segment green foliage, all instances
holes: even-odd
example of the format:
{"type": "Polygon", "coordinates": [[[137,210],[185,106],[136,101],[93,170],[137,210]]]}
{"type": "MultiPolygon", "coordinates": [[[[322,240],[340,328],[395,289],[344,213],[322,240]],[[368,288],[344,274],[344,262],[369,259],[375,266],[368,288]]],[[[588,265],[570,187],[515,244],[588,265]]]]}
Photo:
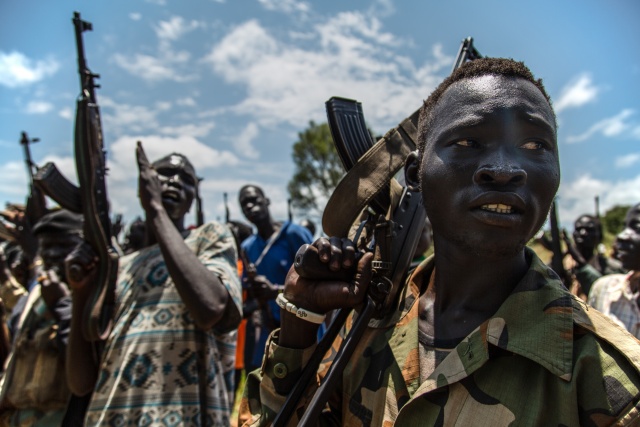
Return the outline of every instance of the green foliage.
{"type": "Polygon", "coordinates": [[[342,165],[331,136],[329,127],[327,123],[317,124],[311,120],[308,129],[298,133],[298,141],[294,143],[292,156],[295,167],[294,175],[288,184],[288,189],[292,202],[292,206],[304,210],[321,209],[318,205],[318,198],[328,199],[344,174],[342,165]]]}
{"type": "Polygon", "coordinates": [[[631,206],[627,205],[617,205],[606,211],[606,212],[601,219],[605,233],[616,235],[623,230],[626,214],[631,206]]]}

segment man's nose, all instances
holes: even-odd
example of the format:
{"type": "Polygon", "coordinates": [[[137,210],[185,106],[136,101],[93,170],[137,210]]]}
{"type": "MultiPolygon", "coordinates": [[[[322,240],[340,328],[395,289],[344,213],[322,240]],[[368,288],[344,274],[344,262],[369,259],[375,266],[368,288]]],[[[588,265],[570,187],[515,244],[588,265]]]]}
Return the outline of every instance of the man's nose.
{"type": "Polygon", "coordinates": [[[527,175],[526,171],[521,167],[517,160],[507,147],[492,150],[491,155],[484,159],[484,163],[477,169],[474,175],[474,181],[479,184],[517,185],[520,186],[526,184],[527,175]]]}

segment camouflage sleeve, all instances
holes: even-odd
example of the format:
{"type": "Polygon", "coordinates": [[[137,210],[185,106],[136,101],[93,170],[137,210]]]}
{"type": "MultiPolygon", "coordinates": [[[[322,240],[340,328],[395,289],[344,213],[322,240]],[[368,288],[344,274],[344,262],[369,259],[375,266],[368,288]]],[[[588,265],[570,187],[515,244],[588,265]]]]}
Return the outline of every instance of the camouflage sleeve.
{"type": "Polygon", "coordinates": [[[640,425],[640,348],[636,339],[606,316],[594,310],[580,310],[576,312],[579,327],[574,333],[574,373],[578,396],[577,407],[581,425],[603,426],[614,425],[640,425]],[[591,331],[593,333],[584,333],[581,328],[591,331]]]}
{"type": "MultiPolygon", "coordinates": [[[[286,400],[286,396],[294,386],[307,363],[315,350],[315,346],[300,350],[281,347],[277,344],[278,340],[279,328],[272,332],[266,346],[265,357],[261,368],[250,373],[247,379],[239,411],[239,420],[238,425],[249,426],[269,426],[286,400]]],[[[340,417],[338,413],[326,410],[317,425],[322,426],[340,426],[340,417]]],[[[308,388],[298,407],[303,408],[310,399],[317,388],[317,383],[308,388]]],[[[288,425],[294,426],[298,425],[298,417],[299,411],[295,411],[288,425]]]]}

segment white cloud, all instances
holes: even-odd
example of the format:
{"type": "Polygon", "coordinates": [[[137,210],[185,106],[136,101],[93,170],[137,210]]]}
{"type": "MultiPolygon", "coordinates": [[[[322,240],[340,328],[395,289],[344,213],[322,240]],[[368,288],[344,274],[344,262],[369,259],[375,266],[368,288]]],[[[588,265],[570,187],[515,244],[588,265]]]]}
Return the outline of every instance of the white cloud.
{"type": "Polygon", "coordinates": [[[187,33],[204,25],[197,20],[185,21],[181,16],[173,16],[167,21],[160,21],[154,29],[158,38],[162,40],[168,40],[175,41],[187,33]]]}
{"type": "Polygon", "coordinates": [[[167,21],[160,21],[154,30],[158,38],[158,45],[156,54],[138,53],[131,55],[116,53],[111,58],[114,63],[131,74],[144,80],[151,82],[170,80],[177,82],[184,82],[193,81],[196,77],[193,71],[193,67],[190,61],[192,55],[186,50],[173,50],[171,43],[177,40],[185,34],[198,28],[205,27],[204,23],[194,20],[188,22],[178,16],[173,16],[167,21]]]}
{"type": "Polygon", "coordinates": [[[615,166],[618,168],[627,168],[632,166],[638,163],[640,163],[640,153],[632,153],[627,155],[615,158],[615,166]]]}
{"type": "Polygon", "coordinates": [[[151,82],[166,80],[172,80],[178,82],[182,82],[191,81],[195,78],[192,74],[180,72],[176,67],[187,63],[190,58],[189,52],[185,51],[174,52],[170,50],[161,50],[159,56],[155,56],[144,54],[136,54],[132,56],[127,56],[119,53],[113,54],[112,59],[116,64],[126,71],[135,76],[151,82]]]}
{"type": "Polygon", "coordinates": [[[189,97],[184,97],[186,98],[183,98],[176,100],[176,104],[182,106],[186,106],[191,107],[196,106],[196,102],[193,98],[189,97]]]}
{"type": "Polygon", "coordinates": [[[310,6],[307,2],[294,0],[257,0],[266,10],[282,12],[287,14],[296,13],[300,13],[305,14],[310,11],[310,6]]]}
{"type": "Polygon", "coordinates": [[[129,18],[134,21],[139,21],[142,17],[141,13],[133,12],[129,14],[129,18]]]}
{"type": "Polygon", "coordinates": [[[191,123],[183,125],[175,126],[164,126],[159,129],[160,133],[177,137],[182,136],[203,137],[207,136],[210,132],[216,125],[213,123],[195,124],[191,123]]]}
{"type": "Polygon", "coordinates": [[[24,162],[12,161],[0,165],[0,174],[3,178],[0,182],[0,193],[8,195],[13,199],[11,200],[3,200],[2,202],[24,203],[27,192],[27,179],[25,166],[24,162]]]}
{"type": "Polygon", "coordinates": [[[575,108],[580,107],[588,103],[596,100],[601,88],[594,85],[591,76],[586,73],[576,77],[570,82],[564,86],[557,101],[554,102],[554,109],[557,114],[568,108],[575,108]]]}
{"type": "Polygon", "coordinates": [[[259,159],[259,152],[252,144],[253,140],[257,137],[259,133],[259,129],[256,123],[249,123],[232,142],[235,151],[240,155],[247,158],[252,159],[259,159]]]}
{"type": "Polygon", "coordinates": [[[74,116],[74,113],[71,108],[66,107],[62,109],[61,109],[58,114],[61,117],[68,120],[72,120],[74,116]]]}
{"type": "Polygon", "coordinates": [[[23,54],[15,51],[8,53],[0,51],[0,84],[11,88],[28,85],[39,81],[48,76],[52,75],[58,70],[59,66],[58,62],[54,59],[50,58],[48,59],[35,61],[28,58],[23,54]]]}
{"type": "Polygon", "coordinates": [[[52,110],[54,106],[51,103],[43,101],[30,101],[26,106],[24,110],[25,114],[44,114],[52,110]]]}
{"type": "Polygon", "coordinates": [[[630,179],[617,181],[601,180],[594,178],[590,174],[585,174],[571,182],[562,184],[558,193],[559,199],[559,214],[561,222],[567,227],[571,227],[572,222],[579,216],[586,213],[594,213],[595,208],[594,197],[599,196],[601,214],[616,205],[628,205],[640,202],[640,175],[630,179]]]}
{"type": "Polygon", "coordinates": [[[145,0],[145,2],[162,6],[167,4],[166,0],[145,0]]]}
{"type": "Polygon", "coordinates": [[[416,64],[409,58],[396,53],[397,47],[405,42],[382,30],[381,21],[356,12],[346,12],[338,15],[310,29],[311,40],[317,40],[316,45],[302,47],[294,42],[301,37],[297,33],[290,42],[277,39],[255,20],[245,22],[228,33],[211,51],[204,60],[212,65],[213,70],[228,82],[246,87],[247,97],[232,108],[238,114],[254,116],[260,126],[272,126],[286,121],[296,127],[310,119],[325,120],[323,105],[330,96],[340,96],[357,99],[363,103],[367,119],[372,125],[384,126],[381,131],[385,131],[416,110],[442,77],[437,74],[452,63],[453,58],[444,55],[440,46],[433,46],[433,60],[421,65],[416,64]]]}
{"type": "Polygon", "coordinates": [[[613,137],[618,136],[630,130],[630,135],[635,138],[640,137],[640,132],[638,128],[633,129],[631,124],[627,122],[628,118],[635,114],[635,111],[631,109],[624,109],[614,117],[607,118],[595,123],[586,131],[583,134],[574,136],[567,136],[567,143],[575,143],[582,142],[590,138],[596,134],[600,134],[605,137],[613,137]]]}
{"type": "Polygon", "coordinates": [[[102,119],[104,123],[104,127],[117,134],[121,134],[126,132],[139,133],[159,127],[157,119],[158,111],[148,107],[121,103],[117,103],[110,98],[103,96],[100,99],[102,114],[102,119]]]}
{"type": "Polygon", "coordinates": [[[155,107],[160,111],[166,111],[170,110],[171,106],[171,102],[165,101],[159,101],[155,103],[155,107]]]}
{"type": "Polygon", "coordinates": [[[369,9],[368,13],[373,16],[384,17],[389,16],[395,13],[395,6],[392,0],[375,0],[369,9]]]}

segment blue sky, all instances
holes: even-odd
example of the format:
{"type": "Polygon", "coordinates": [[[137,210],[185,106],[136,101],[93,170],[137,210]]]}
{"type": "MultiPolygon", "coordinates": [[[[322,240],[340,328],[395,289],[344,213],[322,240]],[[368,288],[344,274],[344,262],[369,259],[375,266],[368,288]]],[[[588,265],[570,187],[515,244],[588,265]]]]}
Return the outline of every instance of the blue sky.
{"type": "Polygon", "coordinates": [[[241,219],[236,192],[245,183],[260,183],[271,199],[274,218],[286,218],[286,185],[292,174],[291,147],[310,120],[325,121],[324,102],[333,95],[361,100],[370,127],[380,135],[414,111],[449,71],[462,39],[471,35],[482,55],[510,57],[524,61],[545,84],[558,114],[562,181],[559,193],[561,222],[568,224],[580,214],[594,211],[594,196],[599,194],[602,212],[615,204],[640,203],[640,58],[636,53],[640,32],[640,3],[635,0],[576,0],[525,2],[452,0],[445,2],[376,0],[306,2],[294,0],[231,0],[45,1],[25,0],[0,2],[0,201],[23,202],[26,189],[26,173],[18,140],[22,130],[42,140],[31,148],[36,164],[54,160],[70,179],[75,180],[72,152],[74,101],[79,91],[72,17],[75,9],[95,27],[84,36],[89,67],[102,76],[97,95],[102,111],[110,174],[108,183],[113,212],[120,212],[129,220],[141,213],[136,196],[135,140],[140,139],[153,160],[173,150],[187,154],[204,180],[202,189],[206,218],[215,219],[224,216],[222,192],[229,192],[232,218],[241,219]]]}

